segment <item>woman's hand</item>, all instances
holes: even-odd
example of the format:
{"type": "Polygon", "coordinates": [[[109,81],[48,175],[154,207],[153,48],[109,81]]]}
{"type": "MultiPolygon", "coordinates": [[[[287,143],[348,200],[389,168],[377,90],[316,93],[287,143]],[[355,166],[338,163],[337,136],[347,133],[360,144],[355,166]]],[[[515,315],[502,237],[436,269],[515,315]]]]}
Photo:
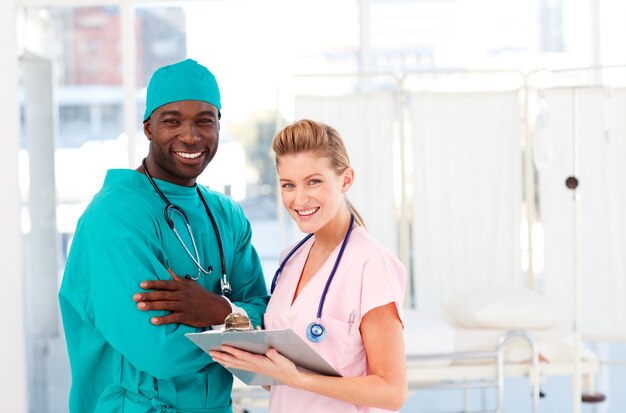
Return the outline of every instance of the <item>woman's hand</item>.
{"type": "Polygon", "coordinates": [[[221,347],[221,351],[211,350],[209,353],[213,359],[224,367],[237,369],[254,372],[261,375],[268,376],[281,383],[296,388],[300,387],[304,374],[298,371],[294,363],[280,354],[273,348],[268,350],[265,355],[254,354],[229,346],[225,345],[221,347]]]}

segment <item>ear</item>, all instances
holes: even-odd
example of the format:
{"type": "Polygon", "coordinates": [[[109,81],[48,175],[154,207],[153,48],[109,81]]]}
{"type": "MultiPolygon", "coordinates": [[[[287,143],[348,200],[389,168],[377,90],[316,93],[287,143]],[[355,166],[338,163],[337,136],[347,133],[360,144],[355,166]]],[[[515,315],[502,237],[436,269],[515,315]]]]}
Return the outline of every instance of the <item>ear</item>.
{"type": "Polygon", "coordinates": [[[348,167],[344,170],[343,175],[343,179],[342,192],[346,192],[350,189],[354,182],[355,177],[355,173],[353,168],[352,167],[348,167]]]}
{"type": "Polygon", "coordinates": [[[149,119],[145,121],[144,120],[143,127],[144,133],[146,136],[148,140],[152,140],[151,123],[150,119],[149,119]]]}

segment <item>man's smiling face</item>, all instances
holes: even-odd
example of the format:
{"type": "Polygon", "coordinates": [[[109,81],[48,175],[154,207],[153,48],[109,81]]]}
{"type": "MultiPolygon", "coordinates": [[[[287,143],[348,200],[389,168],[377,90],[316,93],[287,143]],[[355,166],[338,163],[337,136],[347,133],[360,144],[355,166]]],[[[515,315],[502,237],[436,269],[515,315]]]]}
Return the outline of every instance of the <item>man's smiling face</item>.
{"type": "Polygon", "coordinates": [[[219,140],[219,113],[216,107],[206,102],[193,100],[185,100],[166,104],[154,110],[149,118],[144,123],[144,132],[150,141],[150,147],[147,159],[147,167],[153,177],[159,179],[180,185],[187,186],[193,186],[197,177],[201,174],[217,152],[219,140]]]}

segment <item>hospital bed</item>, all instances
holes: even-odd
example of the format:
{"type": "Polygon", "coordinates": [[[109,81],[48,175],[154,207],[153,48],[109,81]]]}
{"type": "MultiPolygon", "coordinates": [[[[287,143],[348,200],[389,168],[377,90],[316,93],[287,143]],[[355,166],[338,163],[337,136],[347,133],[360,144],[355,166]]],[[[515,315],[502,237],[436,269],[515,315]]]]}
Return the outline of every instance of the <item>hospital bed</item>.
{"type": "MultiPolygon", "coordinates": [[[[481,412],[502,412],[506,379],[514,377],[527,377],[529,382],[532,412],[540,412],[540,385],[548,376],[573,376],[578,368],[584,388],[583,401],[596,402],[604,400],[604,396],[596,392],[595,377],[599,370],[599,363],[595,354],[586,348],[581,348],[578,366],[574,361],[574,348],[568,331],[561,329],[514,330],[470,328],[459,327],[448,320],[425,315],[412,311],[405,311],[405,335],[407,359],[407,376],[410,392],[439,389],[456,389],[466,392],[473,389],[491,389],[495,394],[495,405],[488,408],[483,404],[481,412]]],[[[467,404],[463,411],[469,411],[467,404]]]]}

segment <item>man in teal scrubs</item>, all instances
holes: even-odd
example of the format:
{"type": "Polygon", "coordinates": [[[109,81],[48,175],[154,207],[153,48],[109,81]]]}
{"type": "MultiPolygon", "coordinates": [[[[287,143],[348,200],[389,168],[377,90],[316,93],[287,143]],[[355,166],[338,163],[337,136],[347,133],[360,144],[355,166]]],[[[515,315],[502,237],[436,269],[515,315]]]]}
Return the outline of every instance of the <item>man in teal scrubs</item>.
{"type": "Polygon", "coordinates": [[[218,148],[221,111],[219,88],[214,77],[207,68],[190,59],[156,70],[148,87],[143,131],[150,142],[148,156],[137,170],[109,170],[102,188],[89,205],[78,223],[65,270],[59,297],[72,372],[70,411],[79,413],[94,412],[231,413],[232,376],[188,339],[185,334],[219,327],[230,312],[245,312],[255,326],[260,325],[268,298],[259,258],[251,243],[251,228],[240,207],[227,197],[197,185],[196,180],[214,156],[218,148]],[[223,272],[231,290],[221,288],[223,272]]]}

